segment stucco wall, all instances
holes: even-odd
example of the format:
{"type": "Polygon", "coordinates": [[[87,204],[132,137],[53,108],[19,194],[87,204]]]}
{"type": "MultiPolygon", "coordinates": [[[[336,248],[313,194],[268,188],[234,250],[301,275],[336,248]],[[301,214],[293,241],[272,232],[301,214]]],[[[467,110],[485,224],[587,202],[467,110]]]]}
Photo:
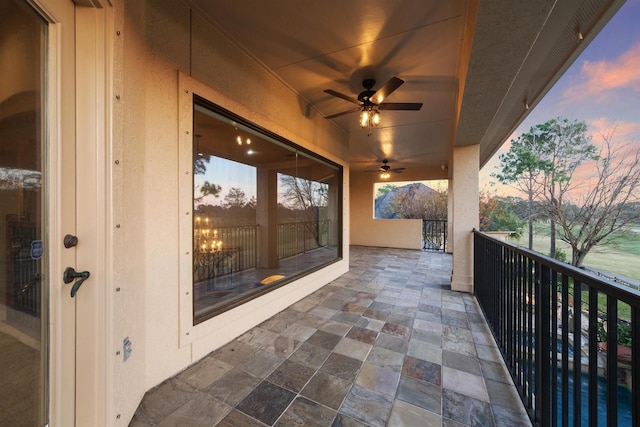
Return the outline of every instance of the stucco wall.
{"type": "MultiPolygon", "coordinates": [[[[294,93],[184,4],[173,0],[149,0],[144,2],[124,2],[124,9],[116,12],[116,30],[122,31],[115,44],[114,82],[123,116],[121,131],[115,131],[114,151],[120,153],[122,185],[114,201],[127,244],[119,245],[119,252],[114,254],[118,277],[127,278],[121,289],[127,297],[114,304],[114,342],[121,346],[123,337],[130,337],[134,350],[115,386],[114,398],[123,404],[122,419],[127,420],[145,391],[178,372],[216,348],[347,271],[348,267],[348,220],[344,219],[343,260],[323,270],[206,322],[196,338],[180,342],[180,227],[185,213],[179,209],[180,196],[192,188],[181,183],[179,166],[180,136],[184,131],[178,124],[178,77],[180,72],[208,87],[215,96],[242,108],[241,115],[251,121],[343,165],[347,156],[347,137],[311,109],[294,93]]],[[[348,189],[345,185],[343,192],[346,200],[348,189]]]]}
{"type": "Polygon", "coordinates": [[[376,174],[359,172],[350,174],[350,221],[351,225],[350,232],[350,244],[357,245],[417,249],[421,249],[422,220],[384,219],[374,219],[373,207],[374,203],[373,187],[375,182],[376,174]]]}

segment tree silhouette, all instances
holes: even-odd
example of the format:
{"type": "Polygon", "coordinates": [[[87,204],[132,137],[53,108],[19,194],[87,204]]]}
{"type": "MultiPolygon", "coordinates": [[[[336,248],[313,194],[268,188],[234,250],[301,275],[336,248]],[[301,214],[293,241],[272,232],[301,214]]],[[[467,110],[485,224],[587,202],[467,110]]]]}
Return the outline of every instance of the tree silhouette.
{"type": "Polygon", "coordinates": [[[201,195],[200,197],[194,197],[194,203],[200,203],[204,197],[210,195],[216,198],[218,198],[222,188],[220,185],[214,184],[207,181],[203,181],[205,182],[200,186],[199,190],[201,195]]]}
{"type": "Polygon", "coordinates": [[[245,192],[240,188],[236,187],[232,187],[229,191],[224,197],[225,207],[230,208],[241,208],[245,206],[247,202],[245,192]]]}

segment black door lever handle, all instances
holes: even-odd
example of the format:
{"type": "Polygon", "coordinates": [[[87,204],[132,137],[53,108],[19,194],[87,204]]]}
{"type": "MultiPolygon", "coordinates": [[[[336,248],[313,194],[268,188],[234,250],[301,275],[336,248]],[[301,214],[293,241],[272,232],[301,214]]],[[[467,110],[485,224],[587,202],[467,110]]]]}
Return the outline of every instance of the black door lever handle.
{"type": "Polygon", "coordinates": [[[74,268],[68,266],[63,273],[63,280],[66,285],[72,282],[76,279],[81,279],[76,281],[72,287],[71,292],[71,297],[75,297],[78,290],[84,281],[90,277],[90,272],[88,271],[76,272],[74,268]]]}

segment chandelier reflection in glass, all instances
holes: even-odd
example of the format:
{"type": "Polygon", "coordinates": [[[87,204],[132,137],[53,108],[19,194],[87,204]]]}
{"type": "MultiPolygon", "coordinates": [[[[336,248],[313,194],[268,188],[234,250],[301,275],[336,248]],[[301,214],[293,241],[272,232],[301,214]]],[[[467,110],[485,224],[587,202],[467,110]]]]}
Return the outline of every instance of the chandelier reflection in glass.
{"type": "Polygon", "coordinates": [[[197,263],[201,265],[209,265],[213,264],[217,261],[218,255],[222,250],[223,244],[222,240],[218,238],[218,230],[212,228],[211,220],[207,217],[196,216],[194,223],[194,250],[197,263]]]}
{"type": "Polygon", "coordinates": [[[380,122],[380,115],[377,109],[370,105],[366,105],[362,107],[360,118],[360,127],[364,129],[364,128],[368,128],[368,134],[370,137],[372,127],[378,126],[380,122]]]}

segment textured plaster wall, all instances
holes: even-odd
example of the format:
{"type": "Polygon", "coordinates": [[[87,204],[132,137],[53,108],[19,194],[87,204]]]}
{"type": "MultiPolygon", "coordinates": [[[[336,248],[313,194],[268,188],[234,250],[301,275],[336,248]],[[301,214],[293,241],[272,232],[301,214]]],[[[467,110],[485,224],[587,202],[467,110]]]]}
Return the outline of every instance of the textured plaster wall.
{"type": "MultiPolygon", "coordinates": [[[[117,346],[126,335],[133,343],[133,354],[126,364],[140,369],[127,369],[115,387],[119,400],[138,402],[144,392],[226,342],[347,271],[348,265],[348,221],[344,220],[344,260],[254,301],[250,307],[242,307],[208,321],[204,334],[186,344],[180,342],[179,283],[180,279],[179,248],[181,220],[186,213],[179,210],[179,195],[192,190],[179,184],[179,148],[178,91],[178,71],[196,79],[217,93],[242,105],[245,118],[344,165],[347,155],[346,136],[317,114],[310,111],[301,99],[257,63],[222,36],[206,21],[181,2],[170,0],[149,0],[144,2],[124,2],[116,4],[116,30],[122,31],[115,45],[114,81],[120,100],[122,123],[115,124],[114,150],[121,155],[121,185],[117,187],[114,210],[121,213],[121,230],[125,238],[117,245],[119,252],[115,254],[116,276],[127,281],[121,285],[126,297],[114,310],[114,335],[117,346]]],[[[126,408],[121,418],[127,420],[134,414],[126,408]]],[[[344,196],[347,201],[348,188],[344,188],[344,196]]]]}
{"type": "Polygon", "coordinates": [[[373,187],[375,182],[376,174],[359,172],[353,172],[350,177],[350,221],[351,225],[350,236],[351,244],[358,245],[414,249],[421,250],[421,236],[422,220],[374,219],[373,211],[374,201],[373,187]]]}

